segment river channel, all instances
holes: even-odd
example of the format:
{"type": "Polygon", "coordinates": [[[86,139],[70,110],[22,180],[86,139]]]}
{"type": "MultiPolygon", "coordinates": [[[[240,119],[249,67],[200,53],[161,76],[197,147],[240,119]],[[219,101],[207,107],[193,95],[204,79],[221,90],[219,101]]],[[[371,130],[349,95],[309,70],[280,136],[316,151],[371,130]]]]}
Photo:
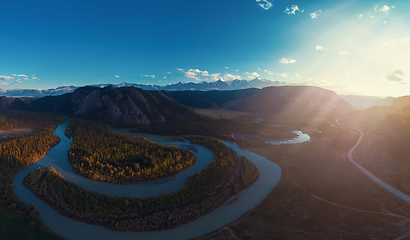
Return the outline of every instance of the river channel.
{"type": "MultiPolygon", "coordinates": [[[[278,183],[281,177],[281,168],[276,164],[261,156],[249,151],[240,149],[235,143],[223,142],[229,147],[235,150],[239,155],[243,155],[253,162],[260,172],[260,177],[257,182],[240,193],[238,200],[229,205],[224,204],[197,220],[178,227],[174,229],[154,232],[122,232],[109,230],[103,227],[80,222],[63,216],[37,197],[29,190],[22,185],[22,181],[27,174],[40,167],[53,167],[65,178],[78,184],[84,188],[115,196],[134,196],[142,198],[175,192],[185,184],[188,177],[205,168],[214,157],[211,151],[199,145],[193,145],[199,150],[195,154],[198,160],[195,164],[171,178],[155,182],[132,185],[122,185],[103,183],[87,179],[73,172],[67,158],[67,154],[72,142],[63,134],[70,120],[67,118],[65,122],[57,127],[54,133],[60,137],[60,143],[50,150],[47,155],[17,174],[13,182],[15,186],[17,196],[20,196],[20,200],[28,204],[34,204],[37,210],[42,212],[41,219],[54,231],[70,239],[178,239],[187,239],[201,236],[218,229],[236,220],[246,212],[255,207],[267,196],[278,183]]],[[[166,145],[176,145],[180,146],[191,145],[187,142],[168,142],[163,139],[170,137],[144,134],[134,134],[127,130],[116,130],[116,132],[129,135],[146,137],[150,140],[166,145]]]]}

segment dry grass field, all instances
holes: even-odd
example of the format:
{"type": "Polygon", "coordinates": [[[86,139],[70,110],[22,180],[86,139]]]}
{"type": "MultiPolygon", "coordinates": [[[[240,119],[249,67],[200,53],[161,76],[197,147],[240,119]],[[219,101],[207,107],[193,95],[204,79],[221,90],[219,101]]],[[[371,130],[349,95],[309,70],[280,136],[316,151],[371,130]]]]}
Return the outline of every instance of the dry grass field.
{"type": "Polygon", "coordinates": [[[332,127],[332,121],[322,120],[305,126],[305,130],[315,133],[310,142],[291,145],[283,145],[248,149],[280,165],[283,171],[280,183],[267,197],[262,203],[235,222],[217,231],[204,236],[198,239],[396,239],[410,232],[410,206],[381,188],[359,170],[343,156],[357,140],[359,134],[355,132],[332,127]],[[317,127],[320,132],[314,131],[317,127]]]}

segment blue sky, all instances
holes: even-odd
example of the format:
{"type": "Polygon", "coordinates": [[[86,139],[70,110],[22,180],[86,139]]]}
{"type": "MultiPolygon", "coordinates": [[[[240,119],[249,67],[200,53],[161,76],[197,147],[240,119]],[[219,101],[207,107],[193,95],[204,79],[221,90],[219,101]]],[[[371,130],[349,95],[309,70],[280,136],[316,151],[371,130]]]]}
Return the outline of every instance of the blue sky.
{"type": "Polygon", "coordinates": [[[101,1],[83,1],[71,0],[35,1],[3,0],[0,4],[0,88],[6,89],[23,88],[46,89],[60,86],[126,82],[164,85],[181,81],[187,82],[263,78],[293,84],[313,85],[333,90],[341,94],[358,94],[378,96],[398,96],[410,94],[410,11],[410,1],[401,0],[383,1],[351,1],[219,0],[213,0],[101,1]]]}

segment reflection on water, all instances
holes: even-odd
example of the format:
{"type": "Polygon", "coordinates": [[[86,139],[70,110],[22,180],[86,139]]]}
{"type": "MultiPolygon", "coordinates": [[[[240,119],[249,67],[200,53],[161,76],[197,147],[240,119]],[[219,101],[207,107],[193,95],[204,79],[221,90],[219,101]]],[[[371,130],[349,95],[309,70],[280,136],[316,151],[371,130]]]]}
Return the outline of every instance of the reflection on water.
{"type": "MultiPolygon", "coordinates": [[[[297,135],[299,136],[289,140],[279,141],[271,141],[266,138],[256,138],[265,141],[265,143],[269,143],[273,145],[290,144],[300,143],[308,141],[310,141],[310,136],[307,134],[305,134],[301,131],[296,131],[296,130],[292,132],[297,135]]],[[[253,137],[252,135],[244,134],[233,134],[232,137],[236,139],[238,138],[242,138],[244,140],[252,139],[253,137]]]]}
{"type": "MultiPolygon", "coordinates": [[[[21,200],[27,204],[34,204],[38,210],[42,212],[41,219],[53,230],[70,239],[90,239],[90,235],[94,239],[187,239],[200,236],[218,229],[236,220],[246,212],[259,204],[279,182],[281,175],[281,170],[279,166],[263,157],[256,154],[239,148],[236,144],[224,142],[227,146],[232,148],[240,155],[244,155],[254,163],[261,173],[259,180],[249,188],[241,192],[239,199],[230,205],[225,204],[197,220],[173,229],[155,232],[121,232],[109,230],[103,227],[92,225],[74,220],[61,215],[23,186],[22,181],[27,174],[38,167],[53,167],[67,179],[76,183],[87,189],[119,196],[136,196],[143,197],[172,192],[181,187],[185,184],[185,176],[193,173],[185,173],[193,170],[196,164],[202,169],[214,158],[212,152],[199,145],[194,145],[198,149],[197,158],[197,163],[172,178],[158,181],[154,183],[133,185],[119,185],[96,182],[77,175],[73,172],[67,158],[67,153],[71,144],[71,140],[64,136],[64,132],[67,127],[69,119],[54,131],[61,139],[60,143],[56,146],[44,157],[16,175],[14,182],[16,191],[21,200]]],[[[165,144],[179,145],[179,142],[164,142],[165,136],[151,135],[144,134],[149,140],[165,144]]],[[[115,130],[119,132],[135,135],[126,130],[115,130]]],[[[187,145],[186,141],[180,145],[187,145]]]]}

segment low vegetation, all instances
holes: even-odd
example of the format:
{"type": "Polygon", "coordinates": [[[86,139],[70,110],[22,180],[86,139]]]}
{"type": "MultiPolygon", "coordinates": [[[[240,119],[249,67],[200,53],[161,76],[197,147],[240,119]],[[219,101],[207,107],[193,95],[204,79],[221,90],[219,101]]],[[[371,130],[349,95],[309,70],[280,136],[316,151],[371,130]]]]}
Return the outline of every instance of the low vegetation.
{"type": "Polygon", "coordinates": [[[24,185],[62,214],[80,221],[101,225],[111,229],[125,231],[153,231],[173,228],[184,223],[194,220],[211,211],[222,204],[234,194],[234,188],[242,189],[251,184],[250,179],[258,179],[251,175],[258,175],[255,168],[249,167],[248,163],[244,163],[244,172],[240,176],[248,179],[235,181],[235,172],[239,161],[238,156],[233,150],[225,146],[221,141],[211,138],[197,136],[188,138],[192,143],[201,144],[211,149],[215,153],[214,160],[202,171],[189,178],[187,184],[175,193],[153,198],[143,199],[132,197],[113,197],[84,189],[66,180],[53,169],[49,168],[40,168],[30,173],[24,180],[24,185]]]}

